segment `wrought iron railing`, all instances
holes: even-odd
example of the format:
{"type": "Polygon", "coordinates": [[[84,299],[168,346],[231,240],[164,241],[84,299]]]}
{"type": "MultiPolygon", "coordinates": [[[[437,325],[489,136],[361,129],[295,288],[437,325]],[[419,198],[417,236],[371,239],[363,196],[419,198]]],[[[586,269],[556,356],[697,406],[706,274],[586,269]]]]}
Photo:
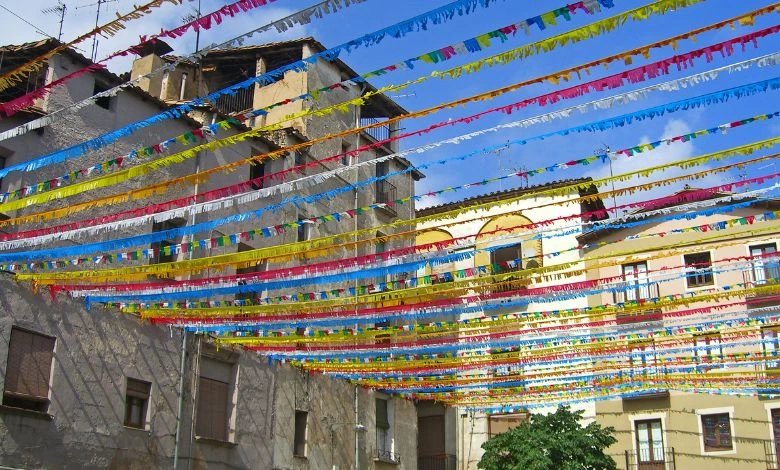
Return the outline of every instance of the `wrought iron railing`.
{"type": "Polygon", "coordinates": [[[625,451],[625,466],[626,470],[676,470],[675,463],[675,452],[674,447],[658,448],[657,447],[648,449],[630,450],[625,451]]]}
{"type": "MultiPolygon", "coordinates": [[[[760,263],[756,263],[750,268],[743,272],[743,281],[747,289],[766,285],[777,284],[780,277],[780,264],[776,261],[765,261],[760,263]]],[[[747,293],[747,297],[752,299],[759,298],[766,295],[775,295],[774,293],[770,294],[756,293],[747,293]]]]}
{"type": "MultiPolygon", "coordinates": [[[[386,180],[381,180],[376,182],[376,203],[391,203],[398,199],[397,188],[396,186],[386,180]]],[[[394,214],[396,213],[395,208],[391,205],[383,208],[394,214]]]]}
{"type": "Polygon", "coordinates": [[[216,108],[221,112],[227,114],[238,113],[253,108],[254,90],[254,84],[252,86],[235,91],[235,93],[223,95],[217,98],[215,102],[216,108]]]}
{"type": "Polygon", "coordinates": [[[779,446],[773,441],[764,441],[764,448],[766,468],[768,470],[780,470],[780,466],[778,466],[777,450],[779,446]]]}
{"type": "MultiPolygon", "coordinates": [[[[386,125],[381,125],[364,130],[363,132],[377,141],[381,141],[385,140],[389,138],[391,133],[390,124],[384,124],[386,125]]],[[[360,118],[360,127],[363,127],[367,125],[377,124],[386,121],[386,118],[381,119],[371,117],[367,118],[360,118]]]]}
{"type": "Polygon", "coordinates": [[[418,461],[417,470],[456,470],[457,464],[456,456],[452,454],[439,454],[435,455],[418,457],[418,461]]]}
{"type": "Polygon", "coordinates": [[[634,302],[651,299],[659,297],[659,286],[657,282],[645,281],[628,281],[619,284],[613,294],[613,300],[615,304],[619,303],[634,302]]]}

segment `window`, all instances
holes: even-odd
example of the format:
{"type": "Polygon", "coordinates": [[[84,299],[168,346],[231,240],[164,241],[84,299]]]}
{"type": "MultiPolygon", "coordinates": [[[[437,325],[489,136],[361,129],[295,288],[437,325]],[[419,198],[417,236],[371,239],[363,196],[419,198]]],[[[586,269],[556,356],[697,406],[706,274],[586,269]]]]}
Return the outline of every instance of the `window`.
{"type": "Polygon", "coordinates": [[[708,252],[703,252],[688,255],[684,255],[684,262],[686,267],[687,277],[687,284],[688,288],[692,288],[710,286],[714,285],[711,261],[711,254],[708,252]]]}
{"type": "Polygon", "coordinates": [[[728,412],[723,413],[703,414],[700,417],[704,452],[714,452],[729,451],[733,450],[732,434],[730,416],[728,412]]]}
{"type": "MultiPolygon", "coordinates": [[[[153,243],[151,246],[156,252],[151,262],[155,264],[158,263],[168,263],[176,261],[177,255],[174,251],[165,252],[166,247],[170,247],[179,243],[180,243],[181,237],[173,237],[168,239],[153,243]]],[[[152,230],[154,232],[160,232],[183,227],[187,224],[184,219],[173,219],[168,221],[158,222],[154,222],[152,230]]]]}
{"type": "Polygon", "coordinates": [[[222,441],[228,441],[230,420],[234,410],[234,405],[231,398],[234,382],[234,364],[202,356],[199,370],[196,425],[196,436],[222,441]]]}
{"type": "Polygon", "coordinates": [[[301,242],[305,241],[309,239],[309,230],[308,223],[303,222],[309,218],[304,215],[300,215],[298,219],[297,236],[297,242],[301,242]]]}
{"type": "Polygon", "coordinates": [[[637,462],[640,468],[656,468],[651,465],[660,464],[662,469],[665,461],[661,419],[652,419],[648,420],[635,421],[635,428],[637,455],[637,462]]]}
{"type": "Polygon", "coordinates": [[[766,368],[776,368],[780,367],[780,327],[765,327],[761,329],[762,339],[762,345],[764,352],[765,358],[772,358],[771,360],[767,360],[765,363],[766,368]]]}
{"type": "Polygon", "coordinates": [[[756,285],[762,285],[768,282],[775,282],[780,281],[780,266],[777,258],[768,258],[777,252],[776,245],[772,243],[760,245],[750,247],[750,254],[754,259],[752,262],[752,272],[753,280],[756,285]]]}
{"type": "Polygon", "coordinates": [[[499,248],[495,250],[491,251],[491,264],[498,265],[501,272],[508,272],[522,270],[522,258],[521,243],[511,245],[499,248]]]}
{"type": "Polygon", "coordinates": [[[307,422],[308,414],[306,411],[302,411],[296,410],[295,415],[294,432],[293,455],[297,457],[306,457],[306,452],[307,422]]]}
{"type": "MultiPolygon", "coordinates": [[[[4,169],[6,165],[6,157],[2,156],[0,156],[0,170],[4,169]]],[[[0,189],[2,189],[2,184],[3,178],[0,178],[0,189]]]]}
{"type": "Polygon", "coordinates": [[[184,101],[186,96],[186,89],[188,76],[189,75],[185,72],[181,74],[181,77],[179,91],[179,98],[178,96],[179,101],[184,101]]]}
{"type": "Polygon", "coordinates": [[[628,348],[630,368],[629,372],[629,376],[634,377],[645,377],[657,375],[657,359],[653,340],[629,343],[628,348]]]}
{"type": "Polygon", "coordinates": [[[379,459],[392,460],[392,456],[393,444],[391,428],[391,411],[389,399],[384,398],[375,398],[375,405],[376,429],[377,434],[376,441],[378,455],[379,459]]]}
{"type": "MultiPolygon", "coordinates": [[[[256,261],[248,262],[251,264],[243,268],[236,269],[236,275],[243,275],[263,272],[267,270],[267,260],[263,260],[261,261],[256,261]]],[[[255,291],[251,292],[240,293],[235,296],[235,300],[244,300],[251,301],[258,303],[264,295],[262,292],[255,291]]],[[[239,243],[237,247],[237,252],[244,252],[253,250],[253,247],[244,243],[239,243]]],[[[245,285],[248,283],[243,279],[239,279],[237,283],[240,285],[245,285]]]]}
{"type": "MultiPolygon", "coordinates": [[[[95,104],[98,106],[107,110],[110,110],[111,106],[111,96],[100,97],[95,99],[95,104]]],[[[92,94],[93,96],[103,92],[107,91],[109,88],[96,81],[94,84],[93,92],[92,94]]]]}
{"type": "Polygon", "coordinates": [[[626,264],[622,266],[623,278],[626,287],[625,294],[625,301],[636,301],[650,298],[650,293],[647,274],[648,269],[646,262],[639,262],[641,263],[626,264]]]}
{"type": "Polygon", "coordinates": [[[165,70],[162,77],[161,81],[160,90],[160,99],[164,100],[167,99],[167,89],[169,84],[170,76],[170,72],[169,70],[165,70]]]}
{"type": "Polygon", "coordinates": [[[49,393],[55,338],[37,333],[13,327],[11,331],[8,352],[3,399],[3,404],[7,406],[22,408],[45,413],[48,409],[49,403],[49,393]]]}
{"type": "Polygon", "coordinates": [[[345,166],[348,166],[352,164],[352,156],[346,154],[350,151],[351,145],[345,141],[342,141],[342,151],[341,164],[345,166]]]}
{"type": "MultiPolygon", "coordinates": [[[[694,353],[698,364],[718,362],[722,360],[723,356],[720,333],[708,334],[694,335],[694,353]]],[[[700,366],[699,370],[706,370],[715,366],[700,366]]]]}
{"type": "Polygon", "coordinates": [[[523,423],[528,421],[529,415],[526,413],[512,413],[508,414],[493,414],[488,416],[488,436],[490,438],[515,428],[523,423]]]}
{"type": "MultiPolygon", "coordinates": [[[[256,162],[254,163],[250,163],[250,174],[249,178],[252,182],[251,186],[255,191],[264,187],[265,179],[260,179],[259,181],[255,181],[256,179],[265,177],[265,162],[256,162]]],[[[259,151],[253,150],[252,154],[256,155],[260,153],[259,151]]]]}
{"type": "Polygon", "coordinates": [[[141,429],[145,429],[147,424],[147,413],[151,387],[151,383],[144,381],[127,377],[124,425],[130,427],[141,429]]]}
{"type": "Polygon", "coordinates": [[[303,152],[295,151],[294,153],[293,151],[293,156],[294,166],[301,166],[306,164],[306,157],[304,153],[303,152]]]}

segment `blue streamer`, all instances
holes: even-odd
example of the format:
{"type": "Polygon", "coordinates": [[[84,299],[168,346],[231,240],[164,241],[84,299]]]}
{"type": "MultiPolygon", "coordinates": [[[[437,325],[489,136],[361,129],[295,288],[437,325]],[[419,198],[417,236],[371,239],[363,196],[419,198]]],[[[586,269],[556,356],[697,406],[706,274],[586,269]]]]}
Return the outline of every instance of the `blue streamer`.
{"type": "MultiPolygon", "coordinates": [[[[216,100],[220,96],[233,94],[238,90],[257,84],[263,86],[273,83],[284,76],[287,71],[305,71],[319,59],[331,62],[337,59],[342,51],[350,52],[354,49],[379,44],[387,35],[398,39],[409,33],[427,30],[428,21],[438,26],[452,19],[457,15],[462,16],[470,14],[479,6],[486,8],[498,0],[457,0],[414,17],[357,38],[287,65],[237,83],[179,105],[141,121],[126,125],[113,131],[73,146],[50,153],[32,160],[9,166],[0,170],[0,179],[13,171],[32,171],[45,166],[61,162],[84,155],[88,151],[96,150],[131,134],[138,130],[166,120],[179,118],[194,110],[200,105],[216,100]]],[[[610,2],[599,2],[606,5],[610,2]]]]}
{"type": "MultiPolygon", "coordinates": [[[[323,193],[304,197],[298,196],[286,199],[278,204],[256,210],[206,222],[173,229],[102,242],[45,250],[24,251],[0,254],[0,262],[23,261],[37,260],[43,258],[57,258],[82,255],[95,252],[103,252],[153,243],[209,231],[226,224],[246,221],[262,216],[265,212],[276,209],[288,203],[303,202],[313,202],[346,191],[352,190],[354,186],[345,186],[323,193]]],[[[541,140],[557,135],[564,136],[574,133],[603,131],[613,128],[679,111],[692,109],[711,104],[725,102],[733,98],[738,99],[780,88],[780,76],[760,81],[645,109],[598,121],[540,135],[484,148],[465,155],[467,156],[482,153],[515,144],[522,145],[532,141],[541,140]]],[[[389,175],[369,179],[359,183],[364,185],[387,178],[395,173],[389,175]]]]}

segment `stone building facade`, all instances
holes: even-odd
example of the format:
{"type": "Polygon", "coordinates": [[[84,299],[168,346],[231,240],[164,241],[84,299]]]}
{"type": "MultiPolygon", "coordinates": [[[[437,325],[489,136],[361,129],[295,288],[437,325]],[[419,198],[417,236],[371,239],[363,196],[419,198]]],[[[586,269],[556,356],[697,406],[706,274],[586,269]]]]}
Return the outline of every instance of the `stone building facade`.
{"type": "MultiPolygon", "coordinates": [[[[287,469],[416,468],[416,411],[413,403],[283,365],[272,365],[253,352],[214,346],[209,337],[139,322],[138,318],[95,306],[88,312],[80,301],[33,290],[4,273],[0,282],[0,374],[5,395],[0,410],[0,465],[18,468],[226,468],[287,469]],[[378,454],[376,412],[382,402],[392,428],[391,454],[378,454]],[[35,386],[19,394],[22,364],[32,365],[35,386]],[[228,406],[209,406],[210,401],[228,406]]],[[[171,103],[196,96],[198,85],[220,87],[239,79],[231,76],[221,83],[199,79],[200,68],[187,72],[186,65],[166,76],[166,84],[152,79],[23,136],[0,142],[0,155],[9,166],[79,142],[168,109],[171,103]],[[173,83],[185,86],[174,96],[170,90],[173,83]]],[[[201,171],[357,125],[361,119],[353,114],[305,119],[275,133],[198,155],[143,178],[131,179],[118,188],[101,189],[4,214],[4,220],[64,207],[201,171]]],[[[184,117],[149,126],[105,148],[80,158],[29,173],[14,172],[0,182],[0,191],[8,191],[67,174],[225,118],[233,109],[219,102],[184,117]]],[[[388,197],[389,187],[379,183],[317,203],[290,205],[247,222],[227,224],[207,233],[192,234],[194,240],[279,224],[372,203],[388,197]]],[[[72,79],[30,108],[0,122],[0,132],[121,83],[122,79],[103,70],[72,79]]],[[[215,174],[199,185],[179,185],[142,201],[151,204],[192,195],[249,180],[258,174],[258,166],[242,165],[235,172],[215,174]]],[[[371,212],[361,220],[325,223],[309,227],[304,236],[309,239],[413,217],[413,204],[371,212]]],[[[337,140],[310,147],[305,155],[290,152],[262,166],[265,175],[383,138],[361,132],[351,144],[337,140]]],[[[274,93],[294,93],[352,72],[343,62],[317,64],[308,72],[289,75],[275,85],[274,93]]],[[[50,58],[40,83],[50,82],[90,62],[72,50],[50,58]]],[[[52,242],[45,247],[77,245],[155,231],[159,227],[152,222],[114,232],[52,242]]],[[[279,195],[248,204],[184,217],[181,224],[190,225],[280,202],[286,195],[279,195]]],[[[311,195],[376,175],[371,164],[298,192],[311,195]]],[[[279,237],[212,249],[192,256],[226,253],[296,241],[300,235],[291,230],[279,237]]],[[[395,199],[412,194],[419,171],[389,178],[395,199]]],[[[66,220],[73,221],[137,207],[131,202],[84,209],[66,220]]],[[[265,66],[278,66],[298,55],[289,53],[290,43],[257,47],[275,60],[265,66]]],[[[165,61],[154,48],[135,62],[132,74],[145,73],[165,61]]],[[[54,43],[44,42],[4,48],[6,53],[30,58],[54,43]]],[[[405,112],[388,98],[377,96],[375,106],[390,117],[405,112]]],[[[322,46],[311,38],[291,43],[302,55],[322,46]]],[[[41,227],[58,222],[42,221],[29,225],[4,224],[0,230],[7,232],[41,227]]],[[[348,88],[328,98],[335,102],[360,95],[366,89],[348,88]]],[[[388,154],[397,148],[394,143],[360,155],[360,160],[388,154]]],[[[248,122],[234,125],[216,138],[244,131],[260,123],[248,122]]],[[[269,98],[269,90],[253,89],[252,108],[269,98]]],[[[335,253],[342,258],[381,249],[370,242],[354,253],[335,253]]],[[[408,167],[406,160],[394,159],[379,171],[408,167]]],[[[279,267],[258,260],[254,270],[279,267]]],[[[264,64],[252,50],[253,67],[264,64]]],[[[186,254],[173,254],[171,261],[186,259],[186,254]]],[[[327,169],[318,165],[309,174],[327,169]]],[[[197,276],[215,275],[209,269],[197,276]]],[[[410,241],[394,240],[398,247],[410,241]]],[[[202,71],[210,69],[209,56],[202,71]]]]}

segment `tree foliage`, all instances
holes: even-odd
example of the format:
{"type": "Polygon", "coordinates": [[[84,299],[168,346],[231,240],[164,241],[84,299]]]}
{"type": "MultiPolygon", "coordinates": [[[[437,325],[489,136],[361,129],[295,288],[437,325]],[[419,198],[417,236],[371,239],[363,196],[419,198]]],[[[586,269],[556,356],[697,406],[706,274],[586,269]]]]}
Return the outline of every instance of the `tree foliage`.
{"type": "Polygon", "coordinates": [[[617,466],[614,460],[604,453],[604,449],[615,443],[616,439],[612,435],[614,428],[603,428],[597,423],[593,422],[582,428],[580,422],[583,411],[574,412],[566,405],[547,415],[535,414],[526,422],[507,432],[497,435],[483,444],[484,454],[478,465],[479,470],[616,470],[617,466]]]}

